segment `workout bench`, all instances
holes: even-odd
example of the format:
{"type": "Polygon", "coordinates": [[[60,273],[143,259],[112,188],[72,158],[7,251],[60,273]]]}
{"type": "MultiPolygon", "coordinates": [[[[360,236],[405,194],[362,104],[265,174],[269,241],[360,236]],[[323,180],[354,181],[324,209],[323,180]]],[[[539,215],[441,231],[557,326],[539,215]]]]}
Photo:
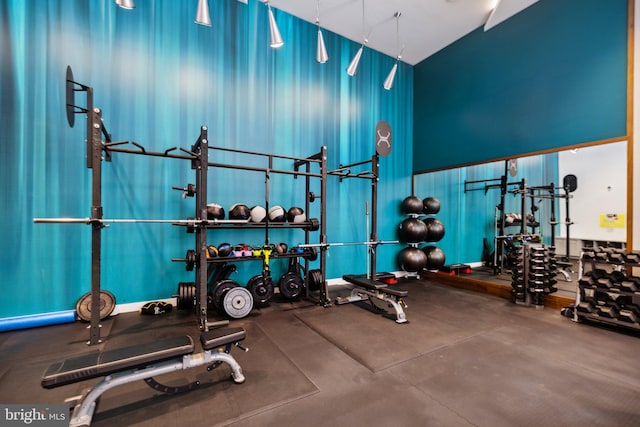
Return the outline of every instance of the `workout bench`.
{"type": "Polygon", "coordinates": [[[355,285],[348,297],[336,297],[336,304],[343,304],[367,300],[371,302],[373,306],[381,310],[386,311],[392,309],[395,314],[397,324],[407,322],[402,306],[406,306],[402,298],[408,296],[408,291],[395,289],[391,288],[386,284],[380,281],[356,275],[344,275],[342,279],[355,285]]]}
{"type": "Polygon", "coordinates": [[[175,337],[154,342],[75,357],[51,365],[44,373],[41,382],[42,387],[49,389],[98,377],[104,377],[101,381],[81,395],[66,399],[65,403],[69,403],[74,407],[70,422],[70,427],[83,426],[90,426],[97,402],[100,396],[109,389],[143,379],[153,389],[170,394],[189,390],[198,385],[197,381],[188,385],[173,387],[163,385],[155,381],[152,377],[208,364],[207,370],[214,369],[223,363],[229,364],[233,381],[238,384],[243,383],[245,379],[241,367],[230,353],[232,344],[246,351],[248,350],[239,344],[245,337],[245,330],[241,328],[225,328],[204,332],[199,336],[204,352],[193,354],[194,342],[190,336],[175,337]]]}

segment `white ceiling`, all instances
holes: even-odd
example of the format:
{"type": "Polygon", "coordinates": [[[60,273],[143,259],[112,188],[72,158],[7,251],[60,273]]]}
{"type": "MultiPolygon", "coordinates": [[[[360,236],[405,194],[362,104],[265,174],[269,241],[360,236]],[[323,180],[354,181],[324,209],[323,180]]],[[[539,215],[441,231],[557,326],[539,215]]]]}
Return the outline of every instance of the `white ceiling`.
{"type": "MultiPolygon", "coordinates": [[[[361,44],[365,35],[369,33],[367,47],[395,58],[404,45],[401,61],[412,65],[416,64],[472,31],[484,25],[486,31],[539,0],[321,0],[320,1],[320,27],[361,44]],[[399,38],[394,16],[395,12],[400,12],[399,25],[399,38]],[[363,27],[363,1],[364,5],[364,30],[363,27]]],[[[316,23],[318,0],[269,0],[270,6],[312,23],[316,23]]]]}

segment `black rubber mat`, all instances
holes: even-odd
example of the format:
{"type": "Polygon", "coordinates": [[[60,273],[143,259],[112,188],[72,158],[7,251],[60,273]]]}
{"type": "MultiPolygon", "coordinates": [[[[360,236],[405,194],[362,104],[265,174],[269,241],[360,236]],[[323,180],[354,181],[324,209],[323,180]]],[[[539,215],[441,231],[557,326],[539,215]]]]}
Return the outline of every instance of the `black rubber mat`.
{"type": "MultiPolygon", "coordinates": [[[[184,385],[197,380],[201,384],[189,392],[173,395],[166,395],[155,391],[140,381],[117,387],[102,396],[91,426],[136,425],[172,426],[225,424],[240,417],[286,403],[317,392],[317,388],[306,377],[254,322],[234,322],[232,326],[243,326],[246,330],[246,338],[242,343],[250,349],[247,353],[235,347],[231,352],[243,369],[246,379],[244,384],[235,384],[230,378],[230,371],[225,364],[210,372],[201,367],[160,376],[156,380],[167,385],[184,385]]],[[[82,390],[100,381],[95,379],[50,390],[42,390],[39,383],[41,375],[49,364],[58,360],[55,353],[47,353],[45,357],[25,363],[14,363],[0,379],[0,403],[62,403],[65,398],[80,394],[82,390]]],[[[195,341],[199,335],[192,316],[187,323],[179,321],[172,326],[169,316],[163,317],[159,329],[150,328],[161,318],[140,319],[140,314],[130,313],[119,315],[113,329],[113,340],[106,343],[104,347],[113,348],[120,344],[153,340],[154,336],[165,336],[179,332],[191,334],[195,341]]],[[[84,352],[99,351],[97,347],[84,347],[84,352]]],[[[64,359],[67,355],[60,353],[59,357],[64,359]]]]}
{"type": "Polygon", "coordinates": [[[368,310],[367,303],[337,305],[330,310],[297,313],[299,319],[342,350],[374,372],[385,369],[443,347],[451,345],[497,327],[503,324],[505,312],[514,308],[506,301],[474,293],[450,289],[439,286],[431,287],[418,283],[399,284],[399,288],[409,290],[409,295],[405,300],[408,306],[405,311],[408,323],[398,324],[391,318],[368,310]],[[445,303],[451,300],[451,292],[456,292],[455,303],[445,303]]]}

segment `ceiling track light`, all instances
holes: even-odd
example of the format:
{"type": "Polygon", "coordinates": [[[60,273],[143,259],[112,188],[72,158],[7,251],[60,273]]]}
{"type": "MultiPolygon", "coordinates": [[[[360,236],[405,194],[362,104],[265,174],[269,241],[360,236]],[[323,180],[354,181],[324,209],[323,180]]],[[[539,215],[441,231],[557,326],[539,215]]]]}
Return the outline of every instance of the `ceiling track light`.
{"type": "Polygon", "coordinates": [[[198,0],[198,4],[196,16],[195,23],[206,26],[211,26],[210,14],[209,13],[208,0],[198,0]]]}
{"type": "Polygon", "coordinates": [[[320,0],[317,0],[317,14],[316,18],[317,32],[317,38],[316,61],[322,64],[326,63],[329,59],[321,29],[319,16],[320,14],[320,0]]]}
{"type": "Polygon", "coordinates": [[[399,19],[401,15],[399,11],[394,14],[394,16],[396,19],[396,34],[398,53],[396,60],[393,66],[383,84],[383,88],[386,90],[391,90],[393,86],[399,62],[401,58],[402,52],[399,47],[399,19]]]}
{"type": "Polygon", "coordinates": [[[133,0],[115,0],[115,4],[121,8],[129,10],[136,8],[133,0]]]}
{"type": "Polygon", "coordinates": [[[362,22],[363,42],[353,58],[350,63],[346,70],[347,74],[352,77],[356,74],[359,64],[364,48],[368,41],[368,35],[364,37],[365,25],[365,0],[362,0],[362,22]]]}
{"type": "Polygon", "coordinates": [[[268,8],[268,13],[270,33],[270,48],[278,48],[284,45],[284,42],[279,31],[272,9],[268,0],[264,2],[268,8]]]}

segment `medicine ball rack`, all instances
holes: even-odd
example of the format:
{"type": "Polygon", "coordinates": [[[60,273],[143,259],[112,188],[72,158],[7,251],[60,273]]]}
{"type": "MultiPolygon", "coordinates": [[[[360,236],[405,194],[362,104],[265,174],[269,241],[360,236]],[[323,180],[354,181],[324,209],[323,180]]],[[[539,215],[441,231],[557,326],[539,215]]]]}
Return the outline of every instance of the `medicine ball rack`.
{"type": "MultiPolygon", "coordinates": [[[[306,177],[306,207],[308,213],[310,200],[320,198],[320,243],[326,243],[326,210],[324,204],[326,198],[327,150],[324,146],[319,153],[306,158],[301,158],[212,147],[208,146],[208,128],[202,125],[197,141],[189,150],[173,147],[161,152],[148,151],[141,145],[133,141],[113,141],[102,119],[102,110],[93,105],[93,88],[75,81],[71,67],[66,68],[66,115],[69,126],[73,128],[76,114],[86,114],[86,167],[92,170],[91,179],[91,216],[87,218],[34,218],[34,223],[81,223],[91,225],[91,316],[89,328],[89,346],[102,343],[100,332],[101,256],[101,233],[108,223],[165,223],[193,226],[196,237],[196,317],[201,331],[218,324],[208,324],[207,301],[207,262],[223,262],[219,260],[206,259],[207,229],[228,226],[238,227],[237,221],[211,221],[207,219],[207,172],[210,167],[220,167],[265,172],[266,202],[268,210],[268,185],[270,172],[306,177]],[[110,162],[115,152],[130,154],[187,160],[191,161],[191,168],[195,170],[196,184],[187,188],[196,198],[196,218],[184,220],[154,219],[107,219],[103,218],[102,193],[102,160],[110,162]],[[264,168],[213,163],[209,161],[209,152],[211,148],[230,152],[267,156],[268,166],[264,168]],[[294,162],[294,170],[279,170],[273,168],[273,158],[288,159],[294,162]],[[320,178],[321,194],[316,197],[310,190],[310,178],[320,178]],[[75,105],[75,92],[86,92],[86,107],[75,105]],[[320,172],[311,172],[312,163],[320,166],[320,172]],[[136,148],[122,147],[129,144],[136,148]]],[[[318,302],[328,307],[329,303],[326,282],[326,255],[323,249],[320,253],[320,271],[312,275],[317,279],[321,276],[318,302]]],[[[290,227],[305,228],[305,242],[309,243],[309,229],[318,225],[307,221],[290,227]]],[[[264,225],[252,223],[251,227],[265,227],[265,243],[268,243],[269,229],[274,227],[268,221],[264,225]]],[[[286,255],[280,257],[305,256],[305,271],[309,273],[308,255],[303,254],[286,255]]],[[[306,274],[305,282],[308,286],[310,274],[306,274]]],[[[255,257],[252,259],[264,259],[264,257],[255,257]]]]}

